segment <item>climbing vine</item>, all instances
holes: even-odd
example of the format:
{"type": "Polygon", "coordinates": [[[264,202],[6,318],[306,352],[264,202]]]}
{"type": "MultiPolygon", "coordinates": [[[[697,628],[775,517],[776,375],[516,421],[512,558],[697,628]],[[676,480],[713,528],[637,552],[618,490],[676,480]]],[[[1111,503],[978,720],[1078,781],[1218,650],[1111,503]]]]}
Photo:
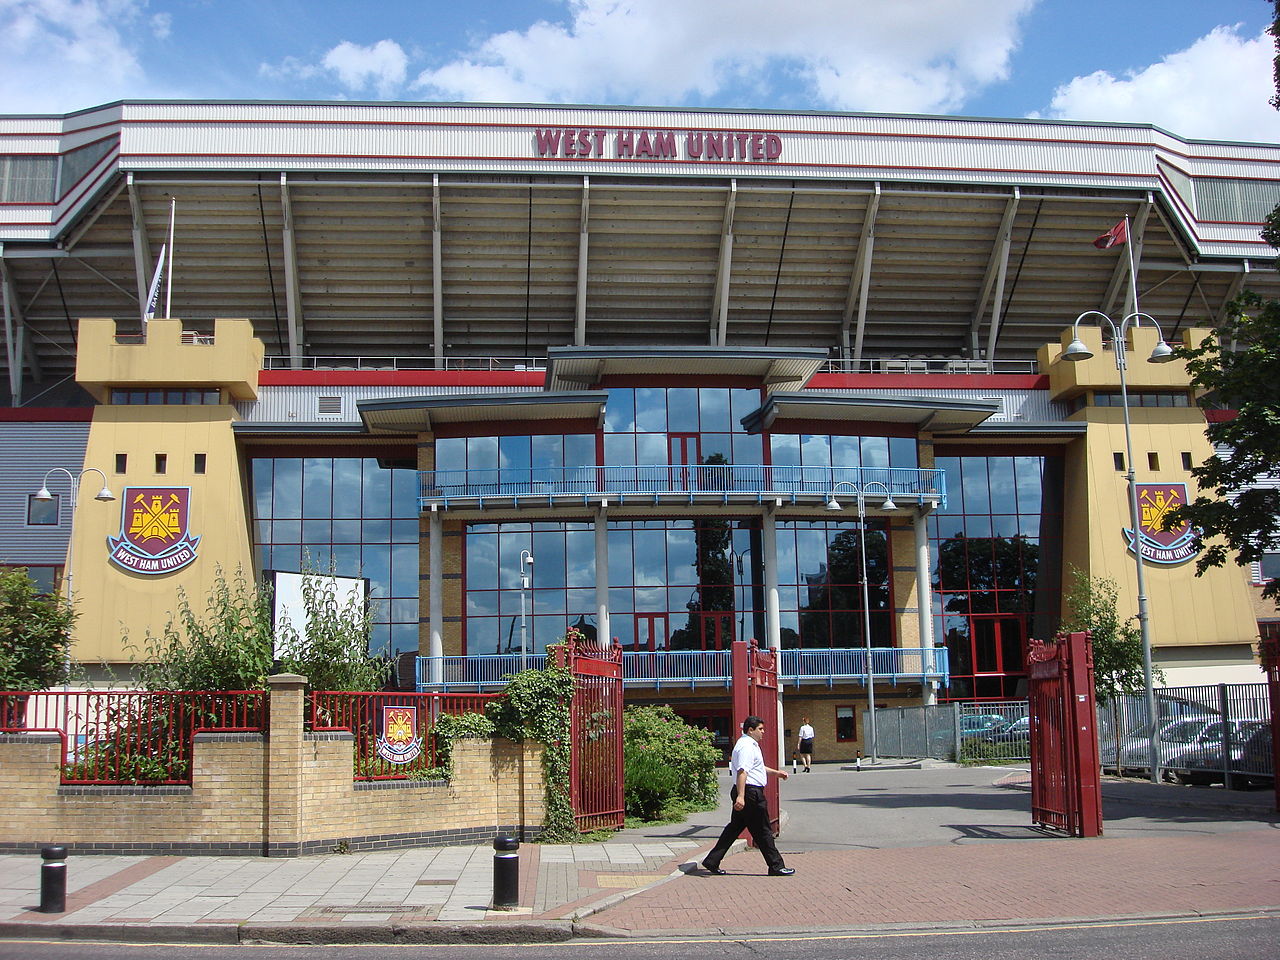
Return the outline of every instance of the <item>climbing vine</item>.
{"type": "Polygon", "coordinates": [[[545,822],[538,841],[553,843],[571,842],[580,838],[572,806],[570,784],[571,742],[570,708],[574,687],[573,676],[567,667],[551,665],[558,660],[553,647],[548,649],[547,667],[509,675],[504,697],[489,704],[485,713],[493,721],[496,734],[518,742],[532,740],[544,744],[542,764],[545,793],[545,822]]]}

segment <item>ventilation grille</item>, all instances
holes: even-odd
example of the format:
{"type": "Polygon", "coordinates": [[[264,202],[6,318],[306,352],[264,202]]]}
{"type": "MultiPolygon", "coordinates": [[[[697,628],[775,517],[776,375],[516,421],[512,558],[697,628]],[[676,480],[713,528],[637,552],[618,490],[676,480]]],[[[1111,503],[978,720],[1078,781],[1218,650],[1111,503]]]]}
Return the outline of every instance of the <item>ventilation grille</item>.
{"type": "Polygon", "coordinates": [[[319,396],[316,400],[316,412],[318,416],[341,416],[343,411],[342,404],[342,397],[338,396],[319,396]]]}

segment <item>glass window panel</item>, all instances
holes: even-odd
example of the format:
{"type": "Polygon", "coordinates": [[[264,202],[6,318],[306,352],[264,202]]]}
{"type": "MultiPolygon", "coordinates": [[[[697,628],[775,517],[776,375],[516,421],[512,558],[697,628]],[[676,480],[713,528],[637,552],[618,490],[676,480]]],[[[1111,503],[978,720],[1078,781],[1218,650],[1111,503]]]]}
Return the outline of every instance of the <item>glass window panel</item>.
{"type": "Polygon", "coordinates": [[[392,568],[391,597],[419,597],[419,552],[416,544],[396,544],[391,546],[392,568]]]}
{"type": "MultiPolygon", "coordinates": [[[[631,434],[605,434],[604,439],[604,451],[605,463],[609,465],[631,465],[636,463],[635,442],[635,436],[631,434]]],[[[661,463],[665,461],[665,447],[661,463]]]]}
{"type": "Polygon", "coordinates": [[[265,458],[251,460],[251,471],[254,495],[254,517],[264,518],[273,516],[272,501],[271,503],[272,485],[273,461],[265,458]]]}
{"type": "Polygon", "coordinates": [[[348,543],[360,543],[362,533],[360,520],[335,520],[332,527],[332,537],[335,542],[348,543]]]}
{"type": "Polygon", "coordinates": [[[331,546],[332,564],[335,575],[345,577],[362,577],[361,549],[358,545],[348,544],[331,546]]]}
{"type": "Polygon", "coordinates": [[[346,458],[334,459],[332,478],[333,487],[332,516],[337,517],[351,518],[360,516],[362,481],[362,463],[360,459],[346,458]]]}
{"type": "Polygon", "coordinates": [[[635,610],[633,592],[628,588],[622,589],[609,589],[609,599],[611,619],[619,617],[620,615],[629,614],[635,610]]]}
{"type": "MultiPolygon", "coordinates": [[[[647,586],[645,587],[637,587],[634,592],[635,611],[647,613],[654,612],[665,612],[667,608],[667,592],[665,588],[660,586],[647,586]]],[[[685,609],[682,602],[681,610],[685,609]]]]}
{"type": "Polygon", "coordinates": [[[289,520],[283,521],[277,520],[272,525],[272,539],[274,543],[300,543],[302,539],[302,522],[297,520],[289,520]]]}
{"type": "Polygon", "coordinates": [[[466,460],[467,470],[496,470],[499,466],[499,437],[471,437],[466,440],[467,455],[466,460]]]}
{"type": "Polygon", "coordinates": [[[497,591],[468,589],[467,594],[467,616],[484,616],[491,615],[496,616],[498,612],[498,595],[497,591]]]}
{"type": "Polygon", "coordinates": [[[696,560],[696,543],[694,530],[689,529],[674,529],[665,535],[667,557],[666,582],[670,584],[692,584],[697,581],[696,560]]]}
{"type": "Polygon", "coordinates": [[[981,457],[966,457],[961,460],[961,468],[963,489],[962,508],[965,513],[974,514],[990,514],[990,502],[988,493],[987,460],[981,457]]]}
{"type": "Polygon", "coordinates": [[[888,438],[882,437],[865,437],[860,437],[861,466],[866,467],[889,467],[889,445],[888,438]]]}
{"type": "Polygon", "coordinates": [[[700,463],[708,463],[712,457],[720,457],[729,462],[733,462],[732,449],[732,436],[727,433],[704,433],[701,437],[700,463]]]}
{"type": "Polygon", "coordinates": [[[992,513],[1012,513],[1017,512],[1013,457],[991,457],[987,458],[988,480],[992,513]]]}
{"type": "Polygon", "coordinates": [[[825,435],[804,435],[800,438],[801,452],[801,462],[806,466],[830,466],[831,461],[830,438],[825,435]]]}
{"type": "MultiPolygon", "coordinates": [[[[408,542],[417,543],[419,539],[419,521],[415,510],[415,516],[408,518],[394,519],[391,523],[391,539],[395,542],[408,542]]],[[[367,528],[371,524],[376,524],[380,521],[366,521],[367,528]]],[[[367,536],[366,539],[375,539],[367,536]]]]}
{"type": "Polygon", "coordinates": [[[303,517],[311,517],[328,518],[332,516],[332,467],[333,461],[327,458],[305,458],[303,462],[303,517]]]}
{"type": "Polygon", "coordinates": [[[634,432],[636,428],[635,419],[635,404],[634,391],[629,388],[609,389],[605,410],[604,429],[605,433],[624,432],[634,432]]]}
{"type": "Polygon", "coordinates": [[[992,535],[998,537],[1014,537],[1018,535],[1020,526],[1016,515],[997,515],[992,517],[992,535]]]}
{"type": "Polygon", "coordinates": [[[636,431],[641,432],[650,432],[663,433],[667,432],[666,391],[662,388],[637,388],[635,392],[635,409],[636,431]]]}
{"type": "Polygon", "coordinates": [[[392,486],[393,495],[392,500],[392,512],[394,516],[403,517],[411,516],[415,517],[419,514],[418,495],[418,479],[416,470],[403,468],[396,468],[391,470],[392,486]]]}
{"type": "Polygon", "coordinates": [[[1039,513],[1042,508],[1042,457],[1015,457],[1014,463],[1018,496],[1018,511],[1022,513],[1039,513]]]}
{"type": "Polygon", "coordinates": [[[565,535],[565,582],[568,587],[593,585],[595,576],[595,538],[593,529],[579,530],[569,529],[565,535]]]}
{"type": "Polygon", "coordinates": [[[571,615],[586,614],[590,623],[595,623],[596,608],[595,593],[593,589],[568,589],[565,595],[566,610],[571,615]]]}
{"type": "Polygon", "coordinates": [[[1033,515],[1020,515],[1018,518],[1018,533],[1023,536],[1035,539],[1040,536],[1040,516],[1037,514],[1033,515]]]}
{"type": "Polygon", "coordinates": [[[419,642],[418,637],[418,624],[414,623],[392,623],[389,627],[391,649],[393,654],[408,652],[417,650],[419,642]]]}
{"type": "Polygon", "coordinates": [[[648,530],[637,530],[633,532],[634,550],[634,583],[638,586],[660,586],[666,584],[666,545],[665,536],[662,531],[648,530]]]}
{"type": "Polygon", "coordinates": [[[964,528],[964,520],[962,516],[950,514],[935,514],[937,537],[944,541],[962,533],[964,528]]]}
{"type": "Polygon", "coordinates": [[[392,622],[412,622],[416,624],[418,620],[418,603],[416,599],[395,599],[390,601],[388,606],[389,618],[392,622]]]}
{"type": "MultiPolygon", "coordinates": [[[[530,465],[533,469],[546,471],[551,468],[560,468],[563,464],[563,438],[559,435],[538,435],[530,438],[531,442],[530,465]]],[[[540,479],[546,479],[549,475],[544,472],[540,479]]],[[[558,472],[550,476],[558,477],[558,472]]]]}
{"type": "Polygon", "coordinates": [[[918,468],[917,444],[914,438],[896,438],[889,438],[889,457],[891,466],[903,468],[918,468]]]}
{"type": "Polygon", "coordinates": [[[831,436],[831,460],[833,465],[839,467],[860,467],[860,438],[855,436],[841,436],[831,436]]]}
{"type": "Polygon", "coordinates": [[[992,534],[992,518],[988,515],[971,515],[965,517],[965,527],[967,536],[971,539],[978,538],[990,538],[992,534]]]}
{"type": "Polygon", "coordinates": [[[770,439],[771,447],[771,462],[775,465],[800,465],[800,437],[792,434],[773,434],[770,439]]]}
{"type": "Polygon", "coordinates": [[[376,460],[363,460],[362,469],[364,477],[362,499],[363,517],[389,517],[392,513],[392,497],[390,471],[378,467],[376,460]]]}
{"type": "Polygon", "coordinates": [[[763,437],[759,434],[736,433],[732,437],[732,461],[737,464],[758,465],[763,463],[763,437]]]}
{"type": "Polygon", "coordinates": [[[741,433],[742,429],[741,420],[758,409],[761,404],[761,392],[757,389],[733,389],[729,390],[731,409],[730,418],[732,422],[730,430],[741,433]]]}
{"type": "Polygon", "coordinates": [[[297,545],[290,545],[284,546],[276,545],[271,548],[269,557],[265,562],[269,562],[269,569],[288,572],[301,572],[301,547],[297,545]]]}
{"type": "Polygon", "coordinates": [[[371,594],[383,598],[395,596],[391,584],[391,564],[390,547],[386,545],[365,545],[361,553],[361,575],[369,579],[371,594]]]}
{"type": "MultiPolygon", "coordinates": [[[[611,588],[627,587],[633,583],[632,532],[629,528],[618,528],[611,525],[608,534],[608,575],[611,588]]],[[[613,598],[615,590],[611,589],[610,594],[611,609],[615,602],[613,598]]]]}
{"type": "Polygon", "coordinates": [[[667,437],[661,434],[638,434],[635,438],[635,445],[636,449],[634,463],[648,465],[667,465],[669,460],[667,437]]]}
{"type": "Polygon", "coordinates": [[[323,544],[331,541],[331,522],[326,519],[309,519],[302,522],[302,541],[307,544],[323,544]]]}
{"type": "Polygon", "coordinates": [[[443,438],[435,440],[435,461],[436,469],[446,470],[463,469],[467,467],[467,440],[463,438],[443,438]]]}
{"type": "Polygon", "coordinates": [[[275,460],[272,481],[272,506],[271,515],[274,519],[287,518],[300,518],[302,502],[302,459],[282,458],[275,460]]]}
{"type": "Polygon", "coordinates": [[[561,529],[539,532],[533,534],[532,547],[532,554],[536,558],[535,571],[537,587],[545,589],[550,588],[564,589],[565,585],[565,536],[561,529]]]}
{"type": "Polygon", "coordinates": [[[531,530],[529,524],[504,524],[500,526],[499,541],[499,580],[502,587],[510,589],[518,589],[521,583],[520,570],[520,558],[522,551],[531,550],[531,530]]]}
{"type": "Polygon", "coordinates": [[[565,603],[565,593],[563,589],[539,589],[530,592],[531,609],[535,608],[542,614],[557,614],[562,615],[566,614],[565,603]]]}
{"type": "Polygon", "coordinates": [[[698,391],[698,399],[700,415],[700,427],[703,432],[728,432],[733,429],[730,413],[730,395],[728,389],[706,388],[698,391]]]}
{"type": "Polygon", "coordinates": [[[694,388],[670,388],[667,392],[668,423],[666,429],[671,432],[695,432],[699,430],[698,416],[699,408],[698,390],[694,388]]]}
{"type": "Polygon", "coordinates": [[[596,461],[595,455],[596,439],[594,435],[588,434],[573,434],[562,437],[563,453],[563,462],[566,467],[584,465],[594,465],[596,461]]]}

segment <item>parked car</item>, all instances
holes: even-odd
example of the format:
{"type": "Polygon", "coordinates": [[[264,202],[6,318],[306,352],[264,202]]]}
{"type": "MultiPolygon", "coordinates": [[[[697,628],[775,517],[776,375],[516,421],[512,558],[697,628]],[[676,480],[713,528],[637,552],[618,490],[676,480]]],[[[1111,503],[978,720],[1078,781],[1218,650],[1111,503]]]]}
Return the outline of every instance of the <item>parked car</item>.
{"type": "Polygon", "coordinates": [[[1231,745],[1228,764],[1224,755],[1222,743],[1184,752],[1168,770],[1180,783],[1202,785],[1224,782],[1226,778],[1224,768],[1229,765],[1231,772],[1231,786],[1241,788],[1258,785],[1269,786],[1274,784],[1272,729],[1269,723],[1259,721],[1242,723],[1231,745]]]}
{"type": "Polygon", "coordinates": [[[972,714],[960,716],[960,736],[965,737],[978,736],[996,728],[1004,725],[1008,722],[1008,718],[1001,714],[972,714]]]}
{"type": "MultiPolygon", "coordinates": [[[[1198,749],[1220,747],[1223,739],[1224,723],[1234,725],[1235,721],[1224,721],[1217,715],[1202,715],[1162,721],[1157,738],[1158,761],[1161,767],[1176,767],[1182,754],[1198,749]]],[[[1102,745],[1102,764],[1104,768],[1113,768],[1122,773],[1142,773],[1150,770],[1150,726],[1145,725],[1121,741],[1118,747],[1113,743],[1102,745]]]]}
{"type": "Polygon", "coordinates": [[[1030,720],[1029,716],[1022,716],[1006,722],[1000,726],[987,731],[982,735],[982,739],[994,742],[1006,742],[1029,739],[1029,728],[1030,720]]]}

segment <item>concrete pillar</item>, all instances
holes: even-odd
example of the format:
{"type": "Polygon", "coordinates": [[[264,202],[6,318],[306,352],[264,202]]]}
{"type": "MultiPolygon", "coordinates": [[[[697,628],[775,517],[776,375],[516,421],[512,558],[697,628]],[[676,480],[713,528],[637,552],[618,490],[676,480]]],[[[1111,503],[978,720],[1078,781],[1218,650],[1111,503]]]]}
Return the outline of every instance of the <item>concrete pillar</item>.
{"type": "Polygon", "coordinates": [[[266,831],[265,854],[269,857],[297,857],[301,854],[302,834],[302,779],[304,702],[307,679],[299,675],[281,674],[267,678],[269,693],[268,713],[269,724],[266,779],[266,831]]]}
{"type": "Polygon", "coordinates": [[[608,554],[608,534],[606,510],[606,504],[602,503],[597,510],[594,521],[595,543],[595,600],[597,608],[597,644],[604,649],[611,644],[612,638],[610,622],[609,597],[608,554]]]}
{"type": "Polygon", "coordinates": [[[776,518],[772,508],[766,508],[762,521],[762,545],[766,616],[766,642],[769,650],[780,650],[780,604],[778,580],[776,533],[776,518]]]}
{"type": "MultiPolygon", "coordinates": [[[[913,515],[913,528],[915,539],[916,577],[919,629],[919,642],[924,652],[923,657],[927,668],[931,670],[935,668],[933,632],[931,571],[927,522],[928,510],[923,508],[913,515]]],[[[936,704],[936,682],[930,681],[922,685],[925,706],[936,704]]]]}
{"type": "Polygon", "coordinates": [[[429,671],[429,682],[437,686],[443,682],[442,669],[443,643],[442,639],[443,605],[442,593],[443,573],[442,553],[443,525],[441,514],[434,510],[430,512],[429,533],[429,567],[428,571],[429,633],[428,643],[429,671]]]}

